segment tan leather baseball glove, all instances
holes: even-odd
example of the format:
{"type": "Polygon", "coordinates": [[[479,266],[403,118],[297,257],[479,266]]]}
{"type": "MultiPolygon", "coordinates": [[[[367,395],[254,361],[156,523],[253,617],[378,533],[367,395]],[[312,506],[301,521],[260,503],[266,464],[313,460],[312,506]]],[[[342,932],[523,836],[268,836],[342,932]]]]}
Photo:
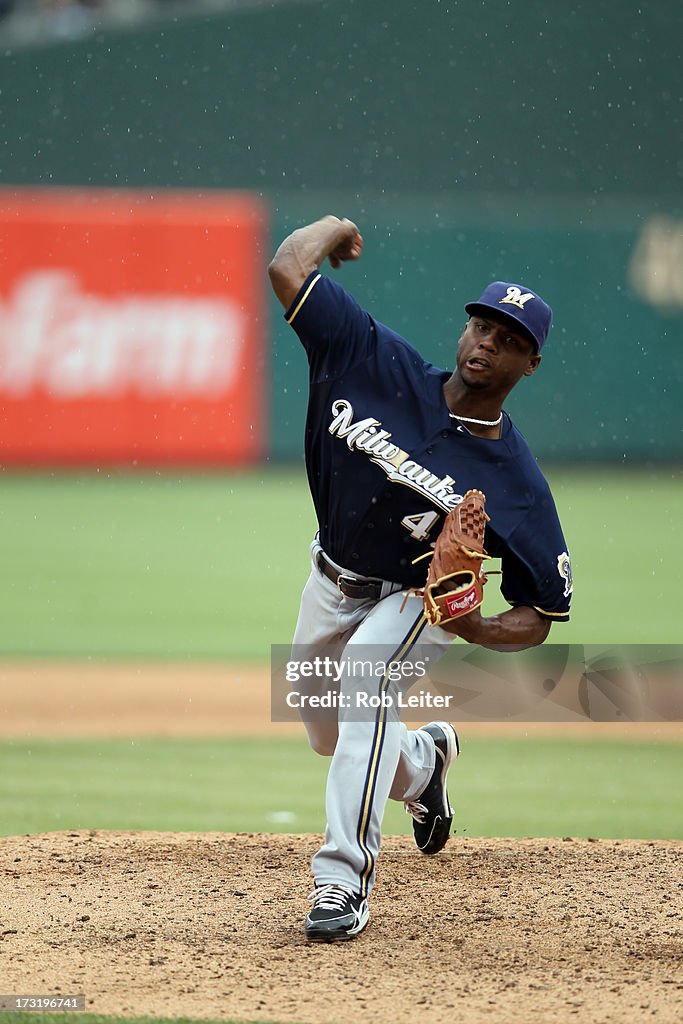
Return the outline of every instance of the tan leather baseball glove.
{"type": "Polygon", "coordinates": [[[485,496],[480,490],[468,490],[458,505],[447,513],[441,533],[437,538],[425,585],[422,592],[425,614],[431,625],[442,625],[468,614],[482,604],[486,576],[483,571],[483,560],[490,558],[483,546],[485,526],[489,519],[485,511],[485,496]]]}

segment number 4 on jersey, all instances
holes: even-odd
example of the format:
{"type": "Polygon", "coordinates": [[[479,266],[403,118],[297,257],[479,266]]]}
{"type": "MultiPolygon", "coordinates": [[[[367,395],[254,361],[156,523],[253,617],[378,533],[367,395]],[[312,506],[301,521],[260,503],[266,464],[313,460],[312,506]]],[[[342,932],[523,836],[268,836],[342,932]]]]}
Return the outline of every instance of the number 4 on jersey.
{"type": "Polygon", "coordinates": [[[424,513],[405,516],[400,522],[409,532],[412,538],[418,541],[423,541],[427,539],[431,529],[440,516],[439,512],[432,511],[424,513]]]}

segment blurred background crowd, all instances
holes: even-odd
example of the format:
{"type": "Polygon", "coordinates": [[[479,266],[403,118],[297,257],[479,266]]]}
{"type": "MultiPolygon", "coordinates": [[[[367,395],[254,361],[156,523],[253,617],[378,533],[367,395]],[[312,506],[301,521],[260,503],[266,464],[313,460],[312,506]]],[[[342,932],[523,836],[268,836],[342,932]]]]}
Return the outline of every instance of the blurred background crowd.
{"type": "Polygon", "coordinates": [[[46,39],[77,39],[98,28],[119,24],[128,25],[165,15],[172,17],[192,12],[227,10],[233,7],[257,6],[265,0],[0,0],[0,38],[6,43],[30,43],[46,39]]]}

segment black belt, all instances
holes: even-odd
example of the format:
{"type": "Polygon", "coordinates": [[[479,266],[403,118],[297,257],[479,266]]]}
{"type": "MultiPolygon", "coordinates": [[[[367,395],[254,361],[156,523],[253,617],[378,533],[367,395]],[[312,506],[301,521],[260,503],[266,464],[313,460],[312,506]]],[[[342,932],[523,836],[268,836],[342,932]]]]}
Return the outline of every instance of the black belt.
{"type": "Polygon", "coordinates": [[[341,573],[329,561],[321,550],[317,553],[316,560],[318,568],[328,579],[334,583],[343,595],[353,599],[366,599],[379,600],[382,590],[383,580],[360,580],[347,574],[341,573]]]}

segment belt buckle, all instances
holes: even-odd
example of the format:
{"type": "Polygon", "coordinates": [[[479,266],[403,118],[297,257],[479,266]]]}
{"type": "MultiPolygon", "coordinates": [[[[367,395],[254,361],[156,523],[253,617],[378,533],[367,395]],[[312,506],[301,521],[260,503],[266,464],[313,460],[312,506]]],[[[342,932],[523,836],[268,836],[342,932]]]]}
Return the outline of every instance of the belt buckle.
{"type": "Polygon", "coordinates": [[[338,575],[336,584],[339,591],[345,596],[343,591],[342,586],[347,585],[356,586],[356,587],[360,585],[358,580],[354,578],[343,573],[338,575]]]}

